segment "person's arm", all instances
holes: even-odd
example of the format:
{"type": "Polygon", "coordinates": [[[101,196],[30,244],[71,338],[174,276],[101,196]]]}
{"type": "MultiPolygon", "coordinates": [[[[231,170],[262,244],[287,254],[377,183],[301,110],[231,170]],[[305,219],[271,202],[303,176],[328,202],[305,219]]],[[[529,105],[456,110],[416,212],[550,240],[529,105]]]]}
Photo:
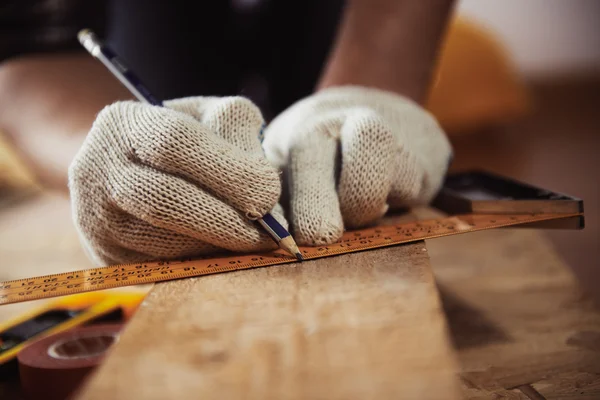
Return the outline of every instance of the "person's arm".
{"type": "Polygon", "coordinates": [[[67,190],[67,174],[68,166],[78,150],[98,112],[105,106],[118,100],[132,98],[131,94],[96,60],[86,53],[70,54],[32,55],[11,59],[0,64],[0,133],[7,136],[29,165],[43,185],[62,190],[67,190]]]}
{"type": "Polygon", "coordinates": [[[366,86],[395,92],[422,103],[426,95],[434,68],[440,42],[448,22],[455,0],[349,0],[335,45],[317,89],[351,84],[366,86]]]}

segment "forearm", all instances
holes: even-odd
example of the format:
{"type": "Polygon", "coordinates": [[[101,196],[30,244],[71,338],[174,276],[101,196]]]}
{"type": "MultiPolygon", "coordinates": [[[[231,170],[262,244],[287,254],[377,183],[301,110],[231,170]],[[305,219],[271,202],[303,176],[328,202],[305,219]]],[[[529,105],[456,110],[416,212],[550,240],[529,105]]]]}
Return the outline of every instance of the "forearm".
{"type": "Polygon", "coordinates": [[[335,86],[352,84],[378,88],[396,92],[423,103],[434,69],[439,46],[455,0],[349,0],[334,48],[330,56],[317,89],[335,86]]]}
{"type": "Polygon", "coordinates": [[[42,184],[55,188],[66,190],[67,174],[68,166],[81,145],[97,114],[104,106],[120,99],[132,97],[99,63],[87,54],[62,54],[60,55],[30,56],[8,61],[0,65],[0,132],[8,137],[32,169],[42,184]]]}

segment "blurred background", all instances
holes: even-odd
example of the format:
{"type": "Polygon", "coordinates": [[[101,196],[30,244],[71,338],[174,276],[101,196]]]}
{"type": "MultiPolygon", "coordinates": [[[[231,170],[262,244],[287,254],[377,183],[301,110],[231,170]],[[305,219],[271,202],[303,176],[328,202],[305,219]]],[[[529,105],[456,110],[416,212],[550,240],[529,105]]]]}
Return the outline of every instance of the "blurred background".
{"type": "Polygon", "coordinates": [[[459,14],[473,19],[490,29],[506,47],[519,71],[529,78],[551,78],[562,74],[597,73],[600,65],[600,6],[596,0],[571,0],[567,1],[555,0],[505,0],[500,2],[492,0],[463,0],[458,3],[459,14]]]}
{"type": "MultiPolygon", "coordinates": [[[[598,218],[600,198],[598,183],[600,137],[600,2],[593,0],[463,0],[458,3],[457,12],[445,39],[438,68],[427,107],[436,115],[452,140],[456,155],[452,170],[483,168],[553,190],[584,198],[586,208],[587,228],[582,231],[546,231],[548,237],[588,290],[594,293],[600,280],[600,248],[598,218]]],[[[0,280],[15,279],[34,275],[91,267],[81,250],[70,217],[69,203],[65,193],[49,191],[41,187],[22,156],[17,153],[0,128],[0,280]]],[[[47,151],[60,151],[60,145],[49,143],[47,151]]]]}
{"type": "Polygon", "coordinates": [[[460,83],[438,83],[439,94],[433,93],[430,105],[446,125],[455,147],[456,157],[453,169],[483,168],[517,178],[536,185],[582,198],[585,204],[586,226],[583,231],[545,231],[553,244],[589,292],[598,295],[600,280],[600,181],[599,177],[600,125],[600,2],[593,0],[502,0],[462,0],[457,8],[459,24],[455,25],[455,39],[450,32],[445,50],[447,63],[451,61],[450,50],[456,53],[456,74],[463,78],[460,83]],[[464,60],[472,67],[461,65],[464,60]],[[503,55],[493,55],[497,51],[503,55]]]}

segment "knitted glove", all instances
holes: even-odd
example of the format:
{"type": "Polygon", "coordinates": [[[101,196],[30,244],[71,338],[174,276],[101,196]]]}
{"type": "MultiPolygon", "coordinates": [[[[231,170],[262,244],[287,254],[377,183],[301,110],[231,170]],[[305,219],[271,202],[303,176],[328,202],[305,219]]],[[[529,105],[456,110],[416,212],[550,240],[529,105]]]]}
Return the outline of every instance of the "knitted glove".
{"type": "MultiPolygon", "coordinates": [[[[193,256],[219,250],[244,251],[271,249],[278,247],[270,237],[249,219],[258,219],[276,206],[281,190],[279,173],[265,158],[258,138],[263,122],[260,110],[248,100],[238,97],[220,98],[197,97],[169,101],[164,108],[133,102],[118,102],[103,109],[69,169],[69,185],[75,223],[88,256],[99,265],[193,256]]],[[[275,207],[272,214],[287,228],[280,208],[275,207]]]]}
{"type": "Polygon", "coordinates": [[[291,222],[295,239],[299,244],[316,245],[331,243],[340,238],[345,228],[355,228],[370,224],[385,214],[389,207],[400,208],[429,203],[440,188],[451,157],[450,143],[432,115],[408,99],[392,93],[360,87],[338,87],[324,90],[296,103],[277,117],[266,129],[263,147],[269,160],[284,171],[289,187],[291,222]]]}

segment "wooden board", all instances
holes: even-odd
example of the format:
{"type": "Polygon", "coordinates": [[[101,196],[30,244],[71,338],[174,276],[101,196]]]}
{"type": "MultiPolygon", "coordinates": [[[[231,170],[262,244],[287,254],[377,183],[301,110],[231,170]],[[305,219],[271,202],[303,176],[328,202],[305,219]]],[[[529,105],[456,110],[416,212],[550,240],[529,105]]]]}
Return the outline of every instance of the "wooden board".
{"type": "MultiPolygon", "coordinates": [[[[568,268],[545,239],[547,231],[512,229],[476,233],[428,241],[427,245],[453,341],[459,357],[461,372],[460,377],[464,398],[471,399],[518,398],[536,398],[531,389],[548,399],[585,399],[600,398],[600,368],[597,363],[600,358],[600,311],[581,292],[568,268]]],[[[3,210],[0,216],[0,259],[11,261],[0,266],[0,272],[5,279],[45,274],[86,267],[89,263],[81,251],[71,222],[67,197],[48,196],[3,210]]],[[[11,317],[36,303],[28,302],[0,307],[0,319],[11,317]]],[[[151,373],[154,379],[164,379],[164,371],[160,369],[151,373]]],[[[120,371],[131,364],[125,359],[120,371]]],[[[424,213],[421,217],[428,218],[436,214],[424,213]]],[[[7,393],[0,384],[0,396],[7,393]]],[[[145,343],[144,347],[152,348],[153,343],[145,343]]],[[[566,235],[579,233],[564,231],[566,235]]],[[[126,375],[129,380],[133,370],[126,375]]],[[[178,307],[167,303],[166,307],[178,307]]],[[[193,375],[190,380],[198,379],[193,375]]]]}
{"type": "Polygon", "coordinates": [[[570,269],[557,254],[546,237],[547,231],[522,229],[488,231],[437,239],[427,242],[435,275],[452,335],[454,346],[458,351],[461,367],[461,379],[464,397],[468,399],[489,399],[504,398],[529,399],[600,399],[600,310],[589,296],[584,295],[570,269]]]}
{"type": "Polygon", "coordinates": [[[458,398],[457,366],[448,340],[446,327],[424,242],[412,245],[347,255],[297,264],[265,268],[157,284],[125,331],[112,353],[82,393],[80,399],[163,399],[167,398],[236,399],[451,399],[458,398]]]}

